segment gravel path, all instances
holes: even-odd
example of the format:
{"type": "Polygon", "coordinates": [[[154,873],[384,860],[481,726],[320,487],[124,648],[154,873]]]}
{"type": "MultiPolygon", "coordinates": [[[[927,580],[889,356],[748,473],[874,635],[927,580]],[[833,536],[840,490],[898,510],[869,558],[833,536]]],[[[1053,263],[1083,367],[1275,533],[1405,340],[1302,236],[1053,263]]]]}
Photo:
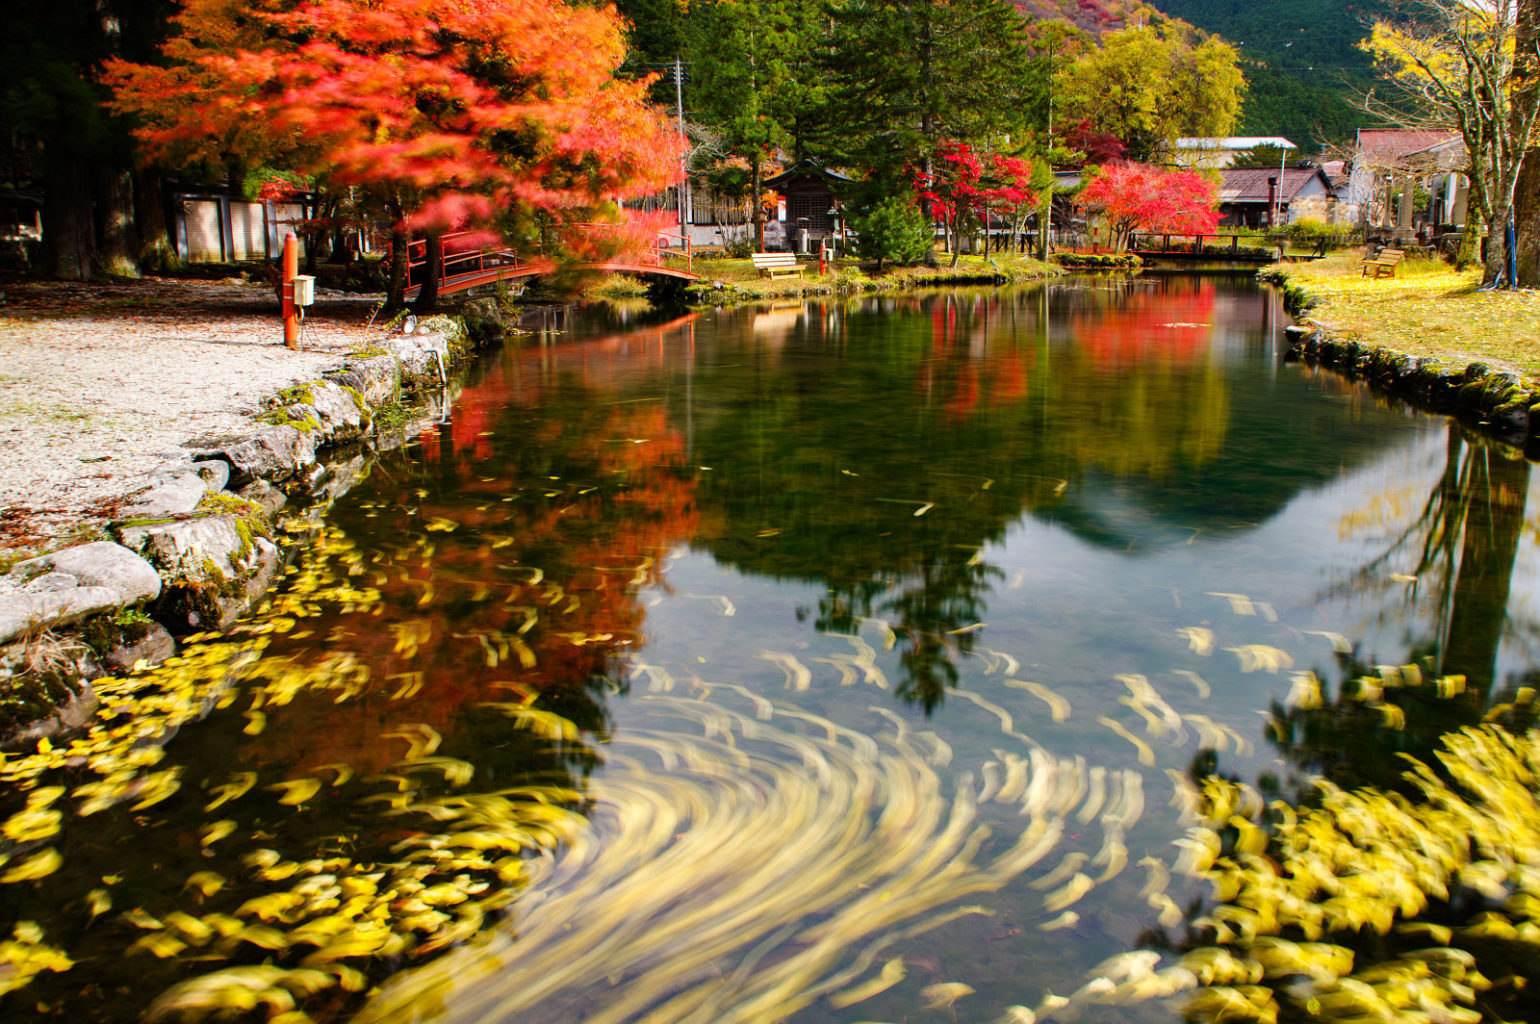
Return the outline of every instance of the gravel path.
{"type": "Polygon", "coordinates": [[[164,461],[187,457],[181,443],[206,433],[239,431],[267,398],[290,384],[311,379],[384,332],[369,324],[377,299],[320,294],[302,335],[302,352],[284,348],[277,303],[269,287],[250,284],[150,279],[104,285],[0,280],[0,331],[0,551],[39,544],[103,517],[102,505],[136,487],[147,472],[164,461]]]}

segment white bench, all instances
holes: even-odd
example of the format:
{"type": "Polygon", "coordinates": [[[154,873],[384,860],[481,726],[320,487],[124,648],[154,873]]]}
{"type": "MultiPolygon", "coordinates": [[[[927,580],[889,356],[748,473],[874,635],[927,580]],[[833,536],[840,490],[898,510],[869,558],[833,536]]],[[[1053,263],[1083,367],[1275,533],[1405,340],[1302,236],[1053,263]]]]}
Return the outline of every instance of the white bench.
{"type": "Polygon", "coordinates": [[[795,253],[751,253],[750,257],[755,267],[762,276],[773,279],[780,275],[802,275],[804,268],[796,263],[795,253]]]}

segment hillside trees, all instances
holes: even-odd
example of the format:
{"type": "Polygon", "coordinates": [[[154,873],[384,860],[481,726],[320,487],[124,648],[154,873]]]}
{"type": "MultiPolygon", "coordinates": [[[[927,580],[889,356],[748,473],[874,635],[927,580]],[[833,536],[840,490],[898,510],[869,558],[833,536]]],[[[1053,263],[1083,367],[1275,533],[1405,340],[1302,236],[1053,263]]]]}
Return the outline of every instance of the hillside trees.
{"type": "Polygon", "coordinates": [[[1370,19],[1388,16],[1401,0],[1353,0],[1349,6],[1340,0],[1152,0],[1161,11],[1236,44],[1245,61],[1245,73],[1251,88],[1236,133],[1246,135],[1284,135],[1311,151],[1318,143],[1347,141],[1357,128],[1381,125],[1377,118],[1366,124],[1361,105],[1353,101],[1373,86],[1372,59],[1355,45],[1367,36],[1370,19]]]}
{"type": "Polygon", "coordinates": [[[1407,0],[1418,17],[1395,23],[1378,20],[1364,46],[1372,53],[1390,91],[1383,101],[1371,97],[1371,109],[1406,127],[1458,130],[1466,148],[1472,203],[1490,232],[1484,279],[1493,284],[1503,273],[1507,247],[1501,240],[1513,209],[1522,163],[1535,135],[1536,118],[1540,113],[1540,49],[1536,48],[1534,0],[1407,0]]]}
{"type": "Polygon", "coordinates": [[[357,186],[375,199],[394,219],[390,302],[401,302],[408,227],[434,232],[476,224],[526,238],[605,215],[619,198],[660,187],[676,175],[679,141],[645,102],[645,82],[619,81],[612,75],[623,55],[620,26],[611,10],[569,7],[557,0],[496,0],[424,10],[410,0],[311,0],[296,6],[283,0],[182,0],[177,36],[165,48],[166,68],[118,60],[108,66],[119,109],[140,119],[139,137],[151,156],[170,161],[276,159],[332,188],[357,186]]]}

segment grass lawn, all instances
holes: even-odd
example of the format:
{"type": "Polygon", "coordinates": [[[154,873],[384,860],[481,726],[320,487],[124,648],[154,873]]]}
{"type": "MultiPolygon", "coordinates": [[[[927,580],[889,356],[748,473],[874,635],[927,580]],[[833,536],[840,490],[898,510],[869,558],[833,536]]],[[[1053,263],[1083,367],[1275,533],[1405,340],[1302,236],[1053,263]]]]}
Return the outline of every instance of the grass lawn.
{"type": "Polygon", "coordinates": [[[1393,278],[1374,279],[1362,276],[1360,251],[1348,251],[1314,263],[1287,266],[1288,279],[1321,300],[1307,318],[1343,337],[1416,355],[1440,356],[1459,363],[1478,361],[1540,379],[1540,293],[1532,291],[1479,292],[1480,270],[1458,272],[1441,260],[1406,259],[1393,278]]]}
{"type": "MultiPolygon", "coordinates": [[[[703,279],[693,287],[700,290],[702,300],[712,304],[719,298],[737,302],[843,292],[859,292],[936,286],[998,276],[1014,281],[1026,281],[1054,277],[1064,272],[1056,265],[1022,257],[996,254],[989,258],[963,255],[954,269],[948,255],[937,253],[938,267],[886,267],[879,275],[872,264],[844,258],[832,262],[823,276],[819,276],[817,260],[802,261],[803,273],[798,276],[783,276],[773,279],[761,277],[748,258],[696,257],[691,269],[703,279]],[[709,291],[710,284],[721,281],[725,294],[709,291]]],[[[643,291],[639,284],[610,280],[587,293],[593,297],[614,297],[643,291]]]]}

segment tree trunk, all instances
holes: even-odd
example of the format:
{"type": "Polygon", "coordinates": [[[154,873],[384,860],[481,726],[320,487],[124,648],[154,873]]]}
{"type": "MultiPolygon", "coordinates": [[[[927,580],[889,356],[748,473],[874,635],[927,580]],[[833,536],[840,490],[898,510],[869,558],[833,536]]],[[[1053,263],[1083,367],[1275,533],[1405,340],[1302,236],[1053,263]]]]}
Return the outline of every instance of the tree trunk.
{"type": "Polygon", "coordinates": [[[169,233],[164,205],[163,180],[158,170],[142,169],[133,173],[133,190],[135,219],[139,241],[138,264],[144,273],[159,274],[176,270],[181,264],[169,233]]]}
{"type": "MultiPolygon", "coordinates": [[[[1528,288],[1540,287],[1540,145],[1527,151],[1520,169],[1515,195],[1517,280],[1518,286],[1528,288]]],[[[1528,103],[1537,102],[1532,91],[1540,88],[1540,82],[1535,81],[1540,72],[1540,23],[1540,0],[1519,0],[1515,31],[1516,73],[1529,81],[1528,103]]],[[[1515,102],[1515,119],[1522,114],[1522,104],[1515,102]]]]}
{"type": "Polygon", "coordinates": [[[439,291],[439,274],[443,250],[442,241],[442,232],[438,230],[430,230],[426,236],[425,255],[425,265],[421,286],[413,306],[414,312],[420,315],[431,313],[435,309],[439,291]]]}
{"type": "Polygon", "coordinates": [[[65,151],[62,144],[51,140],[45,143],[43,162],[44,193],[42,253],[40,265],[44,273],[59,279],[83,281],[100,277],[92,213],[92,177],[87,163],[65,151]]]}
{"type": "Polygon", "coordinates": [[[134,222],[132,176],[127,168],[101,164],[96,167],[96,226],[99,243],[99,258],[105,272],[110,276],[136,278],[141,275],[137,259],[138,247],[134,222]]]}
{"type": "Polygon", "coordinates": [[[1462,271],[1467,269],[1479,260],[1481,239],[1480,217],[1471,209],[1467,214],[1465,223],[1455,256],[1455,269],[1462,271]]]}
{"type": "Polygon", "coordinates": [[[1516,200],[1518,285],[1524,288],[1540,288],[1540,149],[1532,149],[1526,154],[1517,185],[1516,200]]]}
{"type": "Polygon", "coordinates": [[[390,233],[390,263],[387,281],[385,312],[393,313],[403,308],[405,302],[404,295],[407,282],[410,236],[399,209],[392,209],[391,213],[394,218],[390,233]]]}
{"type": "Polygon", "coordinates": [[[764,226],[765,221],[762,205],[761,159],[757,150],[751,158],[752,193],[751,206],[755,251],[765,252],[764,226]]]}
{"type": "Polygon", "coordinates": [[[1505,279],[1507,259],[1506,232],[1508,220],[1511,209],[1505,205],[1499,205],[1493,212],[1493,216],[1488,226],[1487,241],[1484,257],[1483,285],[1491,285],[1505,279]]]}
{"type": "Polygon", "coordinates": [[[1052,186],[1050,185],[1041,204],[1038,219],[1037,258],[1041,261],[1047,261],[1049,252],[1052,217],[1052,186]]]}

